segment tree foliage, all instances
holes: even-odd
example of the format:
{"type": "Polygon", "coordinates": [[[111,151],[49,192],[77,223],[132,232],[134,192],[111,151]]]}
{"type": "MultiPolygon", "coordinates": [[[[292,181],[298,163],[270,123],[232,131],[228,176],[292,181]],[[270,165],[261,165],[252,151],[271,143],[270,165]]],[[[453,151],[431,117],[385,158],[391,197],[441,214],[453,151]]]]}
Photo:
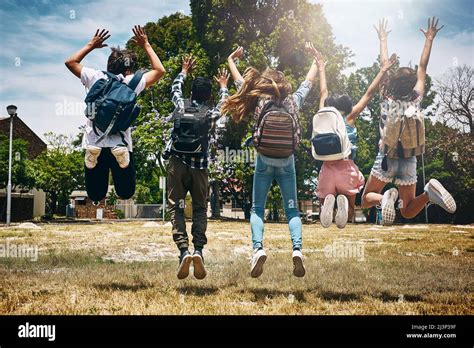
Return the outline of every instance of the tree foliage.
{"type": "MultiPolygon", "coordinates": [[[[35,180],[31,168],[31,162],[28,158],[28,142],[21,139],[14,139],[12,146],[12,190],[29,191],[34,185],[35,180]]],[[[9,142],[9,138],[0,134],[0,189],[6,188],[8,181],[9,142]]]]}
{"type": "Polygon", "coordinates": [[[48,132],[45,136],[47,140],[48,147],[46,151],[39,155],[32,163],[32,169],[36,181],[35,187],[42,190],[47,193],[47,212],[51,214],[59,213],[64,214],[63,210],[68,201],[69,196],[73,190],[76,190],[84,187],[83,161],[83,153],[77,149],[72,145],[72,139],[64,135],[56,135],[48,132]]]}

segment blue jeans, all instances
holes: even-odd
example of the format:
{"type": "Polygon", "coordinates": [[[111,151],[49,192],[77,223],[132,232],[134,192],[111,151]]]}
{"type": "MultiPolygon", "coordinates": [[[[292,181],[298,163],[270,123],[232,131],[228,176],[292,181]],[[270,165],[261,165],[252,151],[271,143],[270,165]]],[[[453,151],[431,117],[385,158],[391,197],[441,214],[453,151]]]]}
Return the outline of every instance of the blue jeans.
{"type": "Polygon", "coordinates": [[[264,156],[258,155],[257,157],[253,182],[252,203],[252,208],[250,221],[251,225],[253,248],[256,249],[263,246],[264,218],[265,205],[267,196],[273,180],[276,180],[281,190],[286,217],[288,222],[291,237],[294,249],[296,248],[301,249],[302,245],[302,225],[298,209],[296,182],[296,177],[294,161],[294,157],[279,159],[272,159],[266,160],[261,158],[264,156]]]}

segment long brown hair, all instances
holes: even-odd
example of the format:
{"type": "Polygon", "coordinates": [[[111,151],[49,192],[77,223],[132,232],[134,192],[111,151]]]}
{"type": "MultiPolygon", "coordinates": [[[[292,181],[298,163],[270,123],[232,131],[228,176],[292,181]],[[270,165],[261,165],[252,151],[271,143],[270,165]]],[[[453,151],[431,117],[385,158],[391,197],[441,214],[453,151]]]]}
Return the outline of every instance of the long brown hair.
{"type": "Polygon", "coordinates": [[[282,101],[291,93],[292,87],[290,83],[285,78],[282,72],[267,68],[265,71],[261,72],[251,66],[245,70],[243,77],[244,81],[242,87],[238,92],[224,101],[222,108],[222,113],[225,114],[227,113],[232,115],[234,121],[238,123],[253,113],[257,105],[259,98],[267,96],[273,97],[278,101],[282,101]]]}

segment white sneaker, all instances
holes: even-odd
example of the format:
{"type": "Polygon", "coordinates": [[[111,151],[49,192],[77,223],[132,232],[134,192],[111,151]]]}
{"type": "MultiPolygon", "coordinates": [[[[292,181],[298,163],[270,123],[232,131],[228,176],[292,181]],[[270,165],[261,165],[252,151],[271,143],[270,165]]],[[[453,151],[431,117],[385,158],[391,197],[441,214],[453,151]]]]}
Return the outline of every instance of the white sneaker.
{"type": "Polygon", "coordinates": [[[293,267],[294,265],[293,272],[294,276],[299,277],[303,277],[305,274],[305,268],[303,262],[303,255],[301,251],[299,250],[294,250],[292,255],[293,261],[293,267]]]}
{"type": "Polygon", "coordinates": [[[263,272],[263,266],[267,258],[267,256],[264,250],[262,249],[258,249],[254,254],[252,258],[251,269],[251,277],[256,278],[260,276],[263,272]]]}
{"type": "Polygon", "coordinates": [[[343,195],[338,195],[337,198],[337,212],[335,218],[335,222],[338,228],[342,229],[346,226],[348,219],[348,215],[349,203],[347,197],[343,195]]]}
{"type": "Polygon", "coordinates": [[[456,210],[456,203],[452,196],[443,186],[439,181],[435,179],[431,179],[425,186],[424,190],[428,195],[430,202],[437,204],[445,210],[450,213],[454,213],[456,210]]]}
{"type": "Polygon", "coordinates": [[[99,147],[88,145],[86,149],[85,160],[85,164],[88,169],[93,169],[97,164],[97,158],[98,158],[100,154],[102,149],[99,147]]]}
{"type": "Polygon", "coordinates": [[[395,207],[395,203],[398,197],[398,191],[395,187],[386,191],[383,195],[381,203],[382,213],[382,225],[390,225],[394,222],[396,215],[395,207]]]}
{"type": "Polygon", "coordinates": [[[333,211],[334,209],[335,199],[334,195],[330,194],[325,197],[323,206],[321,207],[320,218],[321,225],[326,228],[327,228],[331,225],[333,218],[333,211]]]}
{"type": "Polygon", "coordinates": [[[130,158],[128,148],[123,146],[116,146],[118,147],[114,147],[111,151],[114,156],[116,159],[120,167],[123,169],[128,167],[130,162],[130,158]]]}

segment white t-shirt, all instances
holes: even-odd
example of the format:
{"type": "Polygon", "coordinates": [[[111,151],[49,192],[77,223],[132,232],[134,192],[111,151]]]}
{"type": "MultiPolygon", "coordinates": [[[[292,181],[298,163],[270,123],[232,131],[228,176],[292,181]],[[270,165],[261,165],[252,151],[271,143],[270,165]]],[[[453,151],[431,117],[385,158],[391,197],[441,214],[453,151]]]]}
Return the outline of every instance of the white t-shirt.
{"type": "MultiPolygon", "coordinates": [[[[115,134],[104,137],[100,144],[96,142],[103,133],[98,128],[97,130],[98,136],[94,131],[92,121],[88,119],[86,122],[85,132],[83,136],[82,147],[85,148],[89,145],[91,145],[103,148],[112,148],[119,145],[125,145],[120,134],[115,134]]],[[[102,71],[86,67],[83,67],[81,71],[81,81],[88,91],[99,79],[109,79],[102,71]]],[[[130,127],[126,131],[122,132],[129,151],[133,152],[131,132],[130,127]]],[[[137,95],[141,93],[146,87],[146,81],[144,75],[135,89],[137,95]]],[[[124,83],[128,84],[132,79],[134,75],[129,75],[125,77],[121,74],[117,75],[124,83]]]]}

